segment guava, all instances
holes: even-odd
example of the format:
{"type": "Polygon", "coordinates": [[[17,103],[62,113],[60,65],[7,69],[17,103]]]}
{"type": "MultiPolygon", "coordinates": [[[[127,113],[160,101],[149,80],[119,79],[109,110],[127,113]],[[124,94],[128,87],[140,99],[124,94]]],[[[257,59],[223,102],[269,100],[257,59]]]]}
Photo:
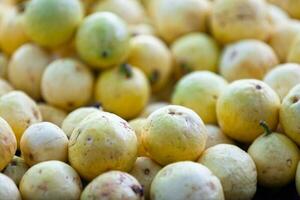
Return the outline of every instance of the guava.
{"type": "Polygon", "coordinates": [[[1,96],[10,92],[13,91],[14,88],[13,88],[9,82],[1,78],[0,79],[0,96],[1,96]]]}
{"type": "Polygon", "coordinates": [[[14,156],[10,163],[9,163],[3,171],[3,173],[12,179],[15,183],[18,186],[22,178],[25,173],[29,168],[29,167],[26,163],[23,158],[16,156],[14,156]]]}
{"type": "Polygon", "coordinates": [[[297,0],[268,0],[268,2],[269,2],[276,5],[281,7],[283,9],[292,17],[298,19],[300,19],[300,10],[299,12],[300,2],[297,0]]]}
{"type": "Polygon", "coordinates": [[[16,185],[13,181],[12,179],[5,175],[1,173],[0,174],[0,200],[21,200],[21,196],[17,186],[16,185]]]}
{"type": "Polygon", "coordinates": [[[133,129],[137,137],[138,143],[138,156],[147,156],[147,153],[143,145],[142,140],[143,135],[144,131],[144,126],[146,123],[146,118],[137,118],[130,121],[129,122],[130,127],[133,129]]]}
{"type": "Polygon", "coordinates": [[[207,148],[214,146],[218,144],[233,144],[235,143],[232,139],[225,135],[219,127],[215,125],[207,124],[206,123],[207,133],[207,138],[206,145],[205,149],[209,149],[207,148]]]}
{"type": "Polygon", "coordinates": [[[48,104],[42,103],[40,103],[39,102],[38,107],[41,113],[44,122],[50,122],[60,127],[61,127],[62,123],[66,117],[67,115],[67,113],[63,110],[55,107],[48,104]]]}

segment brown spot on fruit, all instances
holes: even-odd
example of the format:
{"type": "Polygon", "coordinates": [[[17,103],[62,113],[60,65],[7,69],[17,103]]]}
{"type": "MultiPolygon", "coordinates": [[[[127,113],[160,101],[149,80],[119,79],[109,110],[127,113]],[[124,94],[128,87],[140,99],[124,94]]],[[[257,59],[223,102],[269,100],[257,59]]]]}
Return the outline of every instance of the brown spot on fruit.
{"type": "Polygon", "coordinates": [[[42,172],[41,168],[38,172],[40,175],[42,172]]]}
{"type": "Polygon", "coordinates": [[[34,157],[32,153],[29,153],[29,156],[28,156],[30,160],[32,160],[33,162],[34,158],[34,157]]]}
{"type": "Polygon", "coordinates": [[[299,100],[300,99],[296,96],[293,96],[291,99],[292,103],[294,104],[298,102],[299,100]]]}
{"type": "Polygon", "coordinates": [[[254,87],[258,90],[262,89],[263,88],[259,85],[257,85],[254,87]]]}
{"type": "Polygon", "coordinates": [[[45,192],[48,190],[47,184],[45,183],[44,183],[40,185],[39,184],[38,189],[39,189],[45,192]]]}
{"type": "Polygon", "coordinates": [[[141,197],[145,196],[144,195],[144,191],[143,188],[137,185],[132,185],[131,188],[135,194],[136,194],[141,197]]]}
{"type": "Polygon", "coordinates": [[[150,173],[150,171],[147,167],[145,170],[144,168],[144,173],[145,175],[149,175],[150,173]]]}
{"type": "Polygon", "coordinates": [[[237,52],[236,50],[233,50],[230,54],[229,56],[230,60],[234,60],[234,59],[238,53],[237,52]]]}
{"type": "Polygon", "coordinates": [[[210,182],[209,183],[208,185],[211,190],[216,190],[216,187],[214,183],[210,182]]]}
{"type": "Polygon", "coordinates": [[[67,106],[70,107],[74,107],[74,102],[67,102],[67,106]]]}
{"type": "Polygon", "coordinates": [[[292,160],[291,159],[287,159],[286,162],[288,167],[291,167],[292,165],[292,160]]]}
{"type": "Polygon", "coordinates": [[[101,52],[101,57],[106,58],[108,56],[108,52],[104,50],[104,51],[101,52]]]}

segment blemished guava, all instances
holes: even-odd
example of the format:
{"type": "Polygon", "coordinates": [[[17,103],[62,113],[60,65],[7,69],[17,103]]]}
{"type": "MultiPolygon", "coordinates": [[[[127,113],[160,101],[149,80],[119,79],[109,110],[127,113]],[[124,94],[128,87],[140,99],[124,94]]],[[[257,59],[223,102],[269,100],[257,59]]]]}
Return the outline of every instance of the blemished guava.
{"type": "Polygon", "coordinates": [[[22,199],[19,191],[18,188],[11,178],[1,173],[0,174],[0,200],[20,200],[22,199]]]}
{"type": "Polygon", "coordinates": [[[130,34],[126,22],[119,17],[115,14],[108,12],[97,12],[85,18],[78,30],[76,36],[75,40],[76,44],[76,49],[81,59],[87,63],[95,68],[100,69],[107,68],[119,64],[124,61],[127,57],[129,53],[130,39],[130,34]]]}
{"type": "Polygon", "coordinates": [[[28,4],[26,7],[24,15],[24,23],[25,31],[32,41],[40,45],[48,47],[55,47],[65,43],[70,40],[74,33],[77,27],[81,23],[83,16],[83,11],[82,6],[79,0],[33,0],[28,2],[28,4]]]}
{"type": "Polygon", "coordinates": [[[43,73],[46,68],[50,62],[50,55],[38,46],[34,44],[24,44],[14,52],[8,66],[8,79],[15,89],[21,90],[25,92],[34,99],[39,100],[41,99],[41,81],[43,73]]]}
{"type": "Polygon", "coordinates": [[[178,0],[154,0],[149,2],[148,9],[149,14],[152,21],[159,35],[169,44],[176,40],[179,37],[188,33],[198,31],[203,32],[207,30],[207,26],[208,18],[210,10],[210,4],[205,0],[184,0],[186,1],[178,0]]]}
{"type": "Polygon", "coordinates": [[[21,180],[19,188],[22,196],[23,200],[50,200],[59,199],[78,200],[80,197],[82,186],[81,179],[77,173],[72,167],[65,163],[60,161],[56,161],[52,160],[39,163],[33,166],[26,172],[21,180]]]}
{"type": "Polygon", "coordinates": [[[63,110],[50,105],[45,103],[40,103],[39,102],[38,107],[41,113],[43,121],[48,122],[50,122],[60,127],[61,127],[62,123],[67,116],[67,112],[66,112],[63,110]]]}
{"type": "Polygon", "coordinates": [[[180,78],[183,75],[188,73],[192,71],[202,70],[206,70],[216,72],[218,67],[219,61],[220,51],[219,47],[217,43],[213,38],[208,35],[204,33],[190,33],[179,38],[172,44],[171,49],[172,54],[174,58],[176,76],[180,78]]]}
{"type": "Polygon", "coordinates": [[[22,178],[25,173],[29,168],[29,167],[26,163],[23,158],[16,156],[14,156],[10,163],[9,163],[3,171],[3,173],[12,179],[15,183],[18,186],[22,178]]]}
{"type": "Polygon", "coordinates": [[[0,97],[0,116],[9,124],[13,131],[15,135],[17,140],[18,146],[19,148],[19,143],[24,131],[30,126],[35,123],[41,122],[42,120],[41,114],[36,103],[27,95],[23,92],[19,91],[12,91],[0,97]]]}
{"type": "Polygon", "coordinates": [[[261,125],[265,128],[265,133],[256,139],[250,146],[248,150],[249,155],[251,156],[255,163],[258,175],[258,184],[267,187],[271,187],[277,188],[282,187],[288,184],[295,178],[297,166],[300,157],[298,148],[296,144],[290,139],[286,135],[274,132],[269,129],[266,123],[262,122],[261,121],[261,125]]]}
{"type": "Polygon", "coordinates": [[[130,127],[133,129],[137,137],[138,143],[138,156],[147,156],[147,153],[143,145],[142,140],[143,135],[144,131],[144,126],[146,123],[146,118],[136,118],[130,121],[129,122],[130,127]]]}
{"type": "Polygon", "coordinates": [[[219,178],[222,184],[223,189],[226,200],[248,200],[252,199],[256,192],[257,186],[257,173],[255,164],[251,157],[244,151],[238,147],[234,145],[226,144],[219,144],[209,148],[200,156],[199,162],[211,170],[212,173],[219,178]]]}
{"type": "Polygon", "coordinates": [[[0,78],[0,96],[4,96],[3,95],[8,93],[12,91],[13,91],[14,88],[13,88],[9,82],[4,79],[0,78]]]}
{"type": "Polygon", "coordinates": [[[140,115],[141,118],[146,118],[153,112],[159,109],[168,105],[169,105],[169,103],[161,101],[157,102],[153,102],[148,104],[145,108],[140,115]]]}
{"type": "Polygon", "coordinates": [[[152,91],[155,92],[162,90],[169,80],[172,72],[172,56],[170,51],[164,42],[158,38],[154,36],[148,35],[141,35],[132,38],[130,42],[130,51],[129,56],[127,62],[132,65],[142,70],[148,78],[151,84],[152,91]]]}
{"type": "Polygon", "coordinates": [[[271,130],[275,130],[277,128],[279,115],[280,101],[279,97],[273,89],[265,83],[261,81],[253,79],[245,79],[241,80],[238,80],[231,83],[220,96],[217,102],[217,117],[219,125],[223,132],[228,136],[240,142],[249,143],[265,131],[259,126],[259,122],[262,120],[266,121],[269,125],[271,130]]]}
{"type": "Polygon", "coordinates": [[[100,175],[90,182],[83,191],[81,195],[81,200],[100,200],[104,199],[119,200],[144,200],[144,195],[143,188],[140,184],[134,177],[127,173],[119,171],[110,171],[100,175]]]}
{"type": "Polygon", "coordinates": [[[184,106],[189,108],[196,112],[201,118],[205,124],[209,123],[213,124],[217,124],[216,108],[216,104],[219,97],[223,91],[224,91],[228,84],[226,80],[222,77],[212,72],[206,71],[197,71],[188,74],[183,77],[179,81],[176,85],[174,91],[172,95],[172,104],[184,106]]]}
{"type": "Polygon", "coordinates": [[[300,2],[297,0],[269,0],[267,1],[278,6],[285,10],[291,17],[298,19],[300,19],[300,12],[299,8],[300,6],[300,2]]]}
{"type": "Polygon", "coordinates": [[[300,65],[295,63],[284,63],[286,64],[281,64],[277,66],[273,69],[267,73],[263,80],[266,83],[278,94],[281,100],[285,97],[292,88],[298,84],[300,84],[300,65]]]}
{"type": "Polygon", "coordinates": [[[195,200],[200,198],[207,200],[225,200],[224,196],[222,186],[220,181],[208,168],[201,164],[189,161],[182,161],[184,162],[179,162],[168,165],[158,172],[153,181],[151,185],[151,199],[168,200],[170,199],[175,200],[184,200],[188,199],[195,200]]]}
{"type": "Polygon", "coordinates": [[[88,102],[92,96],[94,82],[94,78],[92,73],[90,69],[86,66],[80,62],[74,59],[68,58],[60,59],[54,61],[49,64],[43,74],[41,83],[41,87],[42,95],[47,103],[69,111],[84,105],[88,103],[88,102]]]}
{"type": "Polygon", "coordinates": [[[69,161],[71,165],[84,179],[91,180],[103,173],[110,170],[114,170],[129,171],[134,164],[137,157],[138,144],[136,135],[127,122],[116,115],[105,112],[95,112],[88,116],[77,125],[72,134],[69,143],[69,161]]]}
{"type": "Polygon", "coordinates": [[[151,159],[147,157],[138,157],[130,173],[133,176],[137,179],[143,188],[144,192],[144,195],[146,200],[150,199],[150,190],[151,184],[153,180],[156,175],[161,169],[162,167],[151,159]]]}
{"type": "Polygon", "coordinates": [[[213,4],[212,8],[211,21],[211,27],[213,36],[221,43],[229,43],[244,39],[253,39],[266,40],[271,32],[272,28],[268,15],[267,5],[264,1],[258,0],[216,0],[213,4]]]}
{"type": "Polygon", "coordinates": [[[25,130],[21,138],[20,144],[20,148],[22,156],[27,164],[31,166],[44,161],[53,160],[58,160],[66,162],[68,158],[68,139],[64,132],[56,125],[49,122],[43,122],[37,123],[32,125],[25,130]]]}
{"type": "Polygon", "coordinates": [[[0,52],[0,77],[4,79],[7,79],[8,69],[8,64],[9,60],[7,56],[3,53],[0,52]]]}
{"type": "Polygon", "coordinates": [[[96,81],[95,88],[95,98],[99,103],[100,101],[102,106],[105,111],[112,112],[118,115],[123,118],[127,119],[131,119],[138,116],[147,104],[149,100],[150,96],[150,85],[145,75],[139,68],[132,66],[128,64],[122,64],[113,68],[114,69],[107,70],[100,74],[96,81]]]}
{"type": "Polygon", "coordinates": [[[195,112],[188,108],[182,106],[170,105],[159,109],[151,114],[147,119],[146,123],[144,126],[144,132],[142,136],[142,142],[145,149],[149,154],[151,158],[163,166],[175,162],[189,160],[196,160],[204,150],[207,137],[207,130],[202,120],[195,112]]]}
{"type": "Polygon", "coordinates": [[[235,143],[232,139],[225,135],[219,127],[215,125],[207,124],[206,123],[207,133],[207,139],[205,149],[209,149],[207,148],[214,146],[218,144],[233,144],[235,143]]]}
{"type": "Polygon", "coordinates": [[[256,79],[260,80],[264,78],[265,74],[276,66],[279,62],[277,56],[271,47],[265,43],[258,40],[249,39],[245,40],[242,40],[227,46],[223,52],[221,58],[219,69],[222,76],[230,82],[235,80],[244,79],[256,79]]]}

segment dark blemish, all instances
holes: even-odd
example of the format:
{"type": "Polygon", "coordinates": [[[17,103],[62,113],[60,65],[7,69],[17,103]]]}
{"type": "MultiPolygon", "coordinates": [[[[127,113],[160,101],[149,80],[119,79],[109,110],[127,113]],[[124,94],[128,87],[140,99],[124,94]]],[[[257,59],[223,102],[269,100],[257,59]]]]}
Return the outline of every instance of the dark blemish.
{"type": "Polygon", "coordinates": [[[29,153],[29,159],[33,161],[34,159],[34,157],[32,153],[29,153]]]}
{"type": "Polygon", "coordinates": [[[149,175],[150,173],[150,171],[147,167],[145,170],[144,168],[144,173],[145,175],[149,175]]]}
{"type": "Polygon", "coordinates": [[[42,172],[41,168],[38,172],[40,175],[42,172]]]}
{"type": "Polygon", "coordinates": [[[292,160],[291,159],[287,159],[286,162],[288,167],[291,167],[292,165],[292,160]]]}
{"type": "Polygon", "coordinates": [[[158,70],[156,69],[155,69],[150,76],[149,79],[151,85],[155,84],[159,79],[160,78],[160,74],[158,70]]]}
{"type": "Polygon", "coordinates": [[[100,196],[104,197],[108,197],[109,196],[109,192],[102,192],[100,196]]]}
{"type": "Polygon", "coordinates": [[[268,171],[264,170],[263,169],[262,174],[264,174],[268,171]]]}
{"type": "Polygon", "coordinates": [[[126,178],[127,177],[122,174],[120,174],[120,178],[119,179],[121,183],[124,182],[124,181],[126,178]]]}
{"type": "Polygon", "coordinates": [[[27,119],[25,123],[29,125],[30,123],[31,125],[31,120],[29,119],[27,119]]]}
{"type": "Polygon", "coordinates": [[[38,119],[39,117],[37,110],[32,108],[32,111],[35,118],[38,119]]]}
{"type": "Polygon", "coordinates": [[[67,106],[69,107],[73,107],[74,106],[74,102],[67,102],[67,106]]]}
{"type": "Polygon", "coordinates": [[[82,70],[81,66],[79,65],[75,65],[75,71],[77,72],[81,72],[82,70]]]}
{"type": "Polygon", "coordinates": [[[218,96],[217,95],[213,95],[213,99],[217,100],[218,96]]]}
{"type": "Polygon", "coordinates": [[[248,12],[249,13],[244,12],[240,12],[242,13],[239,13],[236,15],[237,19],[242,20],[253,19],[254,17],[252,13],[248,12]]]}
{"type": "Polygon", "coordinates": [[[143,197],[144,196],[144,192],[143,188],[137,185],[132,185],[131,188],[135,194],[140,195],[138,196],[143,197]]]}
{"type": "Polygon", "coordinates": [[[69,176],[66,176],[66,179],[69,179],[69,176]]]}
{"type": "Polygon", "coordinates": [[[233,50],[229,56],[230,60],[233,60],[236,56],[238,54],[236,50],[233,50]]]}
{"type": "Polygon", "coordinates": [[[171,115],[175,115],[175,112],[174,111],[170,111],[169,114],[171,115]]]}
{"type": "Polygon", "coordinates": [[[42,190],[46,192],[48,189],[46,184],[45,183],[43,184],[38,186],[38,189],[42,190]]]}
{"type": "Polygon", "coordinates": [[[295,96],[291,98],[293,99],[291,100],[293,104],[298,102],[299,100],[299,98],[295,96]]]}
{"type": "Polygon", "coordinates": [[[255,88],[259,90],[263,88],[259,85],[256,85],[255,88]]]}
{"type": "Polygon", "coordinates": [[[188,66],[189,65],[184,62],[182,62],[181,64],[180,62],[180,67],[182,74],[187,74],[191,72],[192,71],[190,67],[188,66]]]}
{"type": "Polygon", "coordinates": [[[100,109],[98,108],[102,107],[102,104],[100,102],[96,102],[92,104],[91,103],[90,107],[94,107],[100,109]]]}
{"type": "Polygon", "coordinates": [[[129,127],[127,123],[122,121],[121,123],[123,126],[123,127],[127,129],[131,129],[131,127],[129,127]]]}
{"type": "Polygon", "coordinates": [[[101,52],[101,57],[106,58],[108,56],[108,52],[104,50],[104,51],[101,52]]]}
{"type": "Polygon", "coordinates": [[[17,166],[17,162],[14,160],[11,161],[11,166],[17,166]]]}
{"type": "Polygon", "coordinates": [[[211,190],[216,190],[216,189],[215,185],[211,182],[210,181],[208,185],[211,190]]]}
{"type": "Polygon", "coordinates": [[[6,144],[8,141],[8,139],[6,135],[3,139],[6,144]]]}
{"type": "Polygon", "coordinates": [[[87,140],[88,143],[91,143],[92,142],[92,138],[90,137],[88,137],[87,140]]]}

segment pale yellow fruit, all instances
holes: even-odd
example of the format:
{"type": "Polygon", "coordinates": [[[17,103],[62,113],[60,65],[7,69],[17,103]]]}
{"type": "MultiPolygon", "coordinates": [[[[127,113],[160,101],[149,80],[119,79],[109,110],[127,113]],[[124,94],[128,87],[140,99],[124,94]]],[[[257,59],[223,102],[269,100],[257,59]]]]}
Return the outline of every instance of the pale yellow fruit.
{"type": "MultiPolygon", "coordinates": [[[[16,138],[13,131],[9,125],[4,119],[0,117],[0,171],[2,171],[9,163],[12,160],[15,153],[17,149],[17,143],[16,138]]],[[[1,199],[1,195],[0,197],[1,199]]]]}
{"type": "Polygon", "coordinates": [[[296,144],[291,141],[288,137],[282,134],[277,133],[270,131],[266,126],[266,133],[256,139],[251,145],[248,150],[249,155],[251,156],[255,163],[257,169],[258,177],[258,184],[267,187],[282,187],[286,185],[294,179],[296,172],[298,162],[300,157],[298,148],[296,144]]]}
{"type": "Polygon", "coordinates": [[[25,173],[29,168],[29,167],[26,163],[23,158],[16,156],[14,156],[10,163],[9,163],[3,171],[3,173],[12,179],[15,183],[18,186],[22,178],[25,173]]]}
{"type": "Polygon", "coordinates": [[[300,33],[300,22],[295,20],[289,20],[279,26],[277,26],[270,36],[268,42],[272,48],[273,48],[277,55],[281,63],[286,61],[291,47],[294,40],[300,33]]]}
{"type": "Polygon", "coordinates": [[[144,129],[142,140],[145,149],[149,154],[152,159],[162,165],[166,165],[175,162],[189,160],[196,160],[204,150],[207,137],[207,130],[201,118],[192,110],[181,106],[171,105],[159,109],[151,114],[147,119],[144,129]]]}
{"type": "Polygon", "coordinates": [[[50,56],[44,50],[37,46],[33,44],[27,44],[23,45],[15,51],[9,63],[8,70],[8,78],[10,82],[16,89],[21,90],[25,92],[34,99],[38,100],[41,99],[41,81],[43,73],[47,66],[50,62],[50,56]]]}
{"type": "Polygon", "coordinates": [[[124,172],[118,171],[112,171],[102,174],[89,183],[84,190],[81,195],[81,200],[100,200],[104,199],[119,200],[143,200],[144,196],[143,189],[139,182],[132,176],[124,172]]]}
{"type": "Polygon", "coordinates": [[[11,9],[5,13],[1,21],[0,28],[0,44],[2,51],[9,55],[10,55],[17,49],[22,45],[29,41],[29,37],[25,34],[24,29],[24,18],[23,14],[18,12],[16,8],[11,9]]]}
{"type": "Polygon", "coordinates": [[[43,121],[50,122],[60,127],[61,127],[62,123],[67,116],[67,113],[63,110],[50,105],[43,103],[39,103],[41,104],[38,104],[39,109],[41,113],[43,121]]]}
{"type": "Polygon", "coordinates": [[[134,36],[145,35],[155,35],[157,34],[155,28],[154,29],[153,25],[145,23],[139,23],[141,24],[137,24],[129,25],[129,30],[131,34],[131,36],[136,37],[134,36]]]}
{"type": "Polygon", "coordinates": [[[263,133],[263,129],[259,126],[259,122],[263,120],[267,122],[272,130],[276,129],[278,124],[278,119],[280,104],[280,100],[277,94],[268,85],[261,81],[252,79],[245,79],[232,82],[226,89],[219,98],[217,104],[217,115],[219,126],[226,135],[238,141],[246,143],[250,143],[257,137],[263,133]]]}
{"type": "Polygon", "coordinates": [[[7,79],[8,63],[8,58],[4,53],[0,53],[0,77],[4,79],[7,79]]]}
{"type": "Polygon", "coordinates": [[[5,80],[1,78],[0,79],[0,96],[1,96],[10,92],[13,91],[14,88],[12,87],[10,83],[5,80]]]}
{"type": "Polygon", "coordinates": [[[251,40],[242,40],[227,46],[223,52],[221,58],[219,70],[221,75],[230,82],[235,80],[244,79],[248,79],[252,78],[262,80],[265,74],[269,71],[276,66],[279,62],[277,56],[271,47],[265,43],[258,40],[251,40]]]}
{"type": "Polygon", "coordinates": [[[82,189],[82,184],[80,178],[74,169],[65,163],[58,161],[44,161],[46,162],[39,163],[31,167],[24,175],[20,183],[19,187],[23,200],[50,200],[59,199],[78,200],[82,189]]]}
{"type": "Polygon", "coordinates": [[[145,199],[150,199],[150,187],[153,180],[156,175],[161,169],[162,167],[151,159],[147,157],[138,157],[130,173],[133,176],[137,179],[143,188],[144,192],[145,199]]]}
{"type": "Polygon", "coordinates": [[[130,127],[133,129],[137,137],[138,143],[138,156],[147,156],[147,153],[142,143],[142,139],[144,131],[144,126],[146,123],[146,118],[137,118],[130,121],[129,122],[130,127]]]}
{"type": "Polygon", "coordinates": [[[210,11],[210,4],[205,0],[186,0],[184,1],[180,0],[154,0],[149,3],[148,11],[154,25],[159,35],[168,43],[170,43],[176,40],[176,38],[191,32],[199,31],[203,32],[206,31],[207,27],[208,16],[210,11]]]}
{"type": "Polygon", "coordinates": [[[27,128],[22,136],[20,143],[20,148],[22,156],[27,164],[31,166],[44,161],[53,160],[58,160],[66,162],[68,158],[68,138],[60,128],[54,124],[47,122],[37,123],[32,125],[28,128],[27,128]]]}
{"type": "Polygon", "coordinates": [[[159,91],[166,85],[169,80],[172,70],[172,59],[171,54],[167,46],[159,38],[149,35],[141,35],[132,38],[130,42],[130,53],[128,59],[128,63],[142,70],[148,78],[150,82],[152,87],[152,91],[155,92],[159,91]]]}
{"type": "Polygon", "coordinates": [[[175,72],[178,77],[180,77],[185,74],[192,71],[202,70],[206,70],[216,72],[219,62],[219,58],[220,50],[218,45],[214,39],[208,35],[203,33],[193,33],[185,35],[179,38],[173,43],[171,47],[171,51],[173,55],[175,64],[175,72]]]}
{"type": "Polygon", "coordinates": [[[278,94],[281,100],[283,100],[283,99],[294,86],[300,83],[300,66],[299,64],[291,63],[285,63],[287,64],[282,64],[275,67],[274,69],[267,73],[263,80],[266,83],[278,94]]]}
{"type": "Polygon", "coordinates": [[[146,118],[153,112],[159,109],[168,105],[170,104],[166,102],[162,102],[162,101],[160,102],[153,102],[147,105],[141,114],[140,117],[145,118],[146,118]]]}
{"type": "Polygon", "coordinates": [[[132,167],[137,157],[138,144],[136,135],[127,122],[119,117],[113,114],[105,112],[95,112],[88,116],[76,126],[71,136],[69,144],[69,162],[84,179],[91,180],[104,172],[111,170],[129,171],[132,167]]]}
{"type": "Polygon", "coordinates": [[[200,116],[204,123],[208,123],[217,124],[216,107],[217,100],[221,94],[227,86],[227,81],[220,76],[214,73],[207,71],[198,71],[186,75],[178,82],[173,93],[172,98],[172,104],[182,105],[191,109],[197,113],[200,116]]]}
{"type": "Polygon", "coordinates": [[[222,184],[225,197],[226,200],[249,200],[253,197],[256,192],[257,178],[257,173],[255,164],[251,157],[244,151],[238,147],[233,145],[227,144],[221,144],[208,148],[201,156],[199,162],[201,163],[211,170],[213,174],[217,176],[220,180],[222,184]]]}
{"type": "Polygon", "coordinates": [[[287,59],[287,62],[298,63],[300,63],[300,33],[299,36],[296,37],[293,42],[290,48],[287,59]]]}
{"type": "Polygon", "coordinates": [[[31,125],[35,123],[41,122],[42,120],[41,114],[36,103],[27,95],[24,93],[20,91],[12,91],[0,97],[0,116],[7,121],[10,126],[13,130],[17,140],[18,145],[19,147],[19,142],[24,131],[31,125]]]}
{"type": "Polygon", "coordinates": [[[95,98],[99,103],[100,101],[105,111],[112,112],[118,115],[123,118],[127,119],[131,119],[139,115],[144,108],[148,102],[150,94],[150,87],[147,79],[143,72],[139,69],[127,64],[123,64],[110,70],[105,71],[100,74],[96,82],[95,89],[95,98]]]}
{"type": "Polygon", "coordinates": [[[299,196],[300,194],[300,163],[299,161],[297,168],[295,180],[297,192],[299,196]]]}
{"type": "Polygon", "coordinates": [[[69,138],[70,138],[73,131],[78,124],[86,117],[90,114],[92,113],[99,112],[100,110],[96,108],[92,107],[82,107],[84,108],[79,108],[73,111],[67,115],[61,125],[62,129],[67,136],[69,138]]]}
{"type": "Polygon", "coordinates": [[[300,102],[299,104],[300,96],[300,84],[297,84],[296,86],[292,88],[289,92],[284,98],[281,105],[280,112],[280,123],[286,135],[299,145],[300,145],[300,133],[299,129],[300,117],[300,102]]]}
{"type": "Polygon", "coordinates": [[[206,126],[207,130],[207,138],[206,145],[205,149],[209,149],[207,148],[214,146],[218,144],[234,144],[234,141],[223,133],[221,129],[218,126],[214,125],[207,124],[206,126]]]}
{"type": "Polygon", "coordinates": [[[92,96],[93,85],[94,79],[93,75],[89,68],[77,60],[73,59],[65,58],[67,59],[60,59],[56,60],[49,64],[43,74],[42,79],[41,86],[42,94],[47,103],[58,107],[67,110],[71,110],[84,105],[89,101],[92,96]]]}
{"type": "Polygon", "coordinates": [[[151,199],[168,200],[188,200],[186,199],[195,200],[199,199],[208,200],[225,200],[224,196],[222,186],[219,179],[206,167],[198,163],[187,161],[179,162],[168,165],[158,172],[153,181],[151,187],[151,199]]]}
{"type": "Polygon", "coordinates": [[[268,18],[267,6],[264,1],[258,0],[216,0],[213,4],[212,12],[211,17],[211,24],[212,32],[214,36],[219,42],[224,43],[229,43],[244,39],[253,39],[266,40],[269,35],[271,31],[271,25],[268,18]]]}
{"type": "Polygon", "coordinates": [[[12,179],[11,179],[7,176],[1,173],[0,174],[0,200],[21,200],[21,196],[17,186],[16,185],[13,181],[12,179]]]}
{"type": "Polygon", "coordinates": [[[268,0],[269,2],[281,7],[283,9],[288,12],[291,17],[295,18],[300,19],[300,12],[299,8],[300,6],[300,2],[297,0],[268,0]]]}
{"type": "Polygon", "coordinates": [[[288,21],[290,19],[288,14],[281,8],[277,6],[272,4],[268,4],[268,12],[269,18],[274,29],[276,26],[280,26],[284,23],[288,21]]]}
{"type": "Polygon", "coordinates": [[[143,22],[145,19],[145,15],[146,15],[143,7],[138,0],[125,0],[127,1],[121,0],[102,0],[97,2],[96,3],[93,7],[93,12],[101,12],[106,11],[111,12],[116,14],[124,20],[129,24],[135,24],[143,22]]]}

